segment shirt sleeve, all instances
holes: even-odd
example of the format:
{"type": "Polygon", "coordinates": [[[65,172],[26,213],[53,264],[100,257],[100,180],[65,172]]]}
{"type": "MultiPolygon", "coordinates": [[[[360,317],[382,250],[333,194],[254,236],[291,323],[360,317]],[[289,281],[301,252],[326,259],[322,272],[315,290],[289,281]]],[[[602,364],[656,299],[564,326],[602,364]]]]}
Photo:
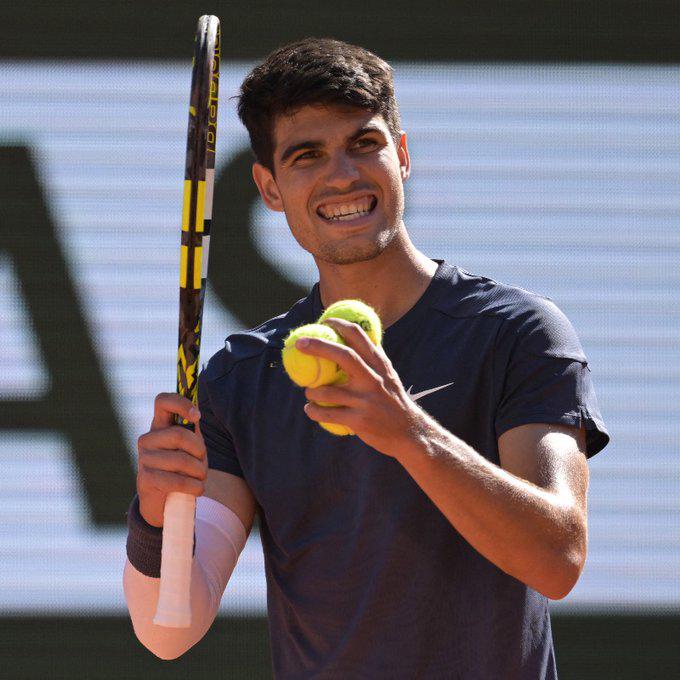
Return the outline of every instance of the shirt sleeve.
{"type": "Polygon", "coordinates": [[[201,415],[200,424],[200,429],[206,446],[209,468],[229,473],[244,478],[244,474],[236,452],[232,436],[214,411],[207,384],[208,378],[205,370],[199,378],[198,393],[198,404],[201,415]]]}
{"type": "Polygon", "coordinates": [[[497,437],[513,427],[530,423],[553,423],[586,428],[587,457],[591,457],[604,448],[609,441],[609,435],[603,421],[593,386],[590,369],[576,333],[568,319],[550,300],[536,296],[525,308],[505,321],[498,338],[495,381],[498,398],[495,423],[497,437]]]}

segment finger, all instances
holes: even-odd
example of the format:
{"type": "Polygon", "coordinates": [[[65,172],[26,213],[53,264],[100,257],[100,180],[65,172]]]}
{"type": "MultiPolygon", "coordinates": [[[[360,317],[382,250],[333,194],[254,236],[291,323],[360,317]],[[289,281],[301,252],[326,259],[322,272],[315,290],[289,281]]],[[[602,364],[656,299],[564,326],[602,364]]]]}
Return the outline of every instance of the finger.
{"type": "Polygon", "coordinates": [[[206,455],[205,445],[202,438],[199,434],[180,426],[170,426],[160,430],[154,430],[144,434],[138,440],[138,448],[140,456],[148,450],[182,450],[196,458],[203,460],[206,455]]]}
{"type": "Polygon", "coordinates": [[[181,417],[195,424],[200,417],[200,413],[197,407],[188,399],[177,394],[169,393],[161,393],[156,396],[154,404],[154,414],[151,426],[151,430],[161,429],[174,424],[176,415],[181,417]]]}
{"type": "Polygon", "coordinates": [[[342,406],[324,406],[309,401],[304,407],[304,411],[310,419],[319,422],[327,422],[345,425],[354,430],[352,426],[354,420],[353,416],[354,412],[352,409],[342,406]]]}
{"type": "Polygon", "coordinates": [[[178,473],[161,470],[152,470],[145,473],[145,482],[156,489],[165,493],[177,492],[186,493],[195,496],[201,496],[204,492],[205,486],[204,481],[178,473]]]}
{"type": "Polygon", "coordinates": [[[140,464],[144,472],[152,472],[157,470],[161,470],[180,473],[201,480],[205,480],[207,476],[207,465],[202,461],[181,450],[169,451],[171,450],[148,450],[140,460],[140,464]]]}
{"type": "Polygon", "coordinates": [[[337,364],[355,381],[359,379],[366,382],[378,379],[378,374],[369,366],[363,360],[353,348],[324,340],[319,338],[304,337],[297,340],[296,346],[300,351],[328,359],[337,364]]]}
{"type": "Polygon", "coordinates": [[[361,400],[361,395],[345,387],[340,387],[332,385],[327,385],[314,388],[308,387],[305,390],[305,397],[310,401],[319,403],[320,402],[331,403],[339,406],[354,407],[358,406],[361,400]]]}
{"type": "Polygon", "coordinates": [[[382,348],[374,344],[363,329],[358,324],[342,319],[332,318],[324,319],[324,323],[330,326],[339,333],[348,346],[354,349],[357,353],[365,362],[370,367],[378,374],[382,375],[386,357],[382,348]]]}

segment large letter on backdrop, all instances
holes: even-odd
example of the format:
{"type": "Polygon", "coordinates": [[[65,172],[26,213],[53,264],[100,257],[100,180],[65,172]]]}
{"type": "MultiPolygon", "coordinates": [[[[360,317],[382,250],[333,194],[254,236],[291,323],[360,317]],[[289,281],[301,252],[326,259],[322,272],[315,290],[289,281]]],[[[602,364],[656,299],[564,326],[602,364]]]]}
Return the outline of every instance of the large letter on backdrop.
{"type": "Polygon", "coordinates": [[[0,147],[0,174],[5,180],[0,183],[0,252],[7,252],[14,262],[24,300],[49,377],[49,387],[44,397],[31,399],[0,399],[0,430],[48,430],[60,434],[69,442],[82,482],[92,519],[96,525],[123,524],[126,507],[134,490],[133,473],[130,456],[104,376],[100,362],[92,343],[80,304],[26,147],[0,147]]]}

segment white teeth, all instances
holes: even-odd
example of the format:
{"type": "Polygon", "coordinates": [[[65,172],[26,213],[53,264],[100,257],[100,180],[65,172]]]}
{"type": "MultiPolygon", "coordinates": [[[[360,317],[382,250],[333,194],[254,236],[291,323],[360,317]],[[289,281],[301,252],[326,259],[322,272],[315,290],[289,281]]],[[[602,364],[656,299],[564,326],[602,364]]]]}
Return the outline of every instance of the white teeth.
{"type": "Polygon", "coordinates": [[[339,221],[349,221],[357,218],[366,214],[368,214],[364,212],[359,212],[361,213],[354,213],[347,215],[343,215],[336,217],[333,218],[334,220],[339,221]]]}
{"type": "Polygon", "coordinates": [[[370,212],[373,199],[372,197],[365,197],[354,202],[345,204],[337,204],[329,206],[320,206],[319,213],[327,219],[345,221],[362,216],[370,212]]]}

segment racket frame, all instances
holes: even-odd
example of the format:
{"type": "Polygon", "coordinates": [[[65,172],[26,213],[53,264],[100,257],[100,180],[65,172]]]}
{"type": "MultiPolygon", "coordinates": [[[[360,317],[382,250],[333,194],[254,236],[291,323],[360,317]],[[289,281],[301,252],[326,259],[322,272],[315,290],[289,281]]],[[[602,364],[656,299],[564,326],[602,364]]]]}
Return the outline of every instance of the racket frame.
{"type": "MultiPolygon", "coordinates": [[[[220,22],[216,16],[205,15],[198,18],[192,71],[181,231],[179,329],[177,365],[177,393],[197,405],[200,346],[203,307],[207,274],[212,213],[220,65],[220,22]]],[[[195,496],[172,491],[165,501],[159,596],[154,624],[165,627],[186,628],[191,626],[191,610],[190,589],[194,542],[195,514],[195,496]]],[[[193,423],[178,417],[176,423],[193,431],[193,423]]]]}

